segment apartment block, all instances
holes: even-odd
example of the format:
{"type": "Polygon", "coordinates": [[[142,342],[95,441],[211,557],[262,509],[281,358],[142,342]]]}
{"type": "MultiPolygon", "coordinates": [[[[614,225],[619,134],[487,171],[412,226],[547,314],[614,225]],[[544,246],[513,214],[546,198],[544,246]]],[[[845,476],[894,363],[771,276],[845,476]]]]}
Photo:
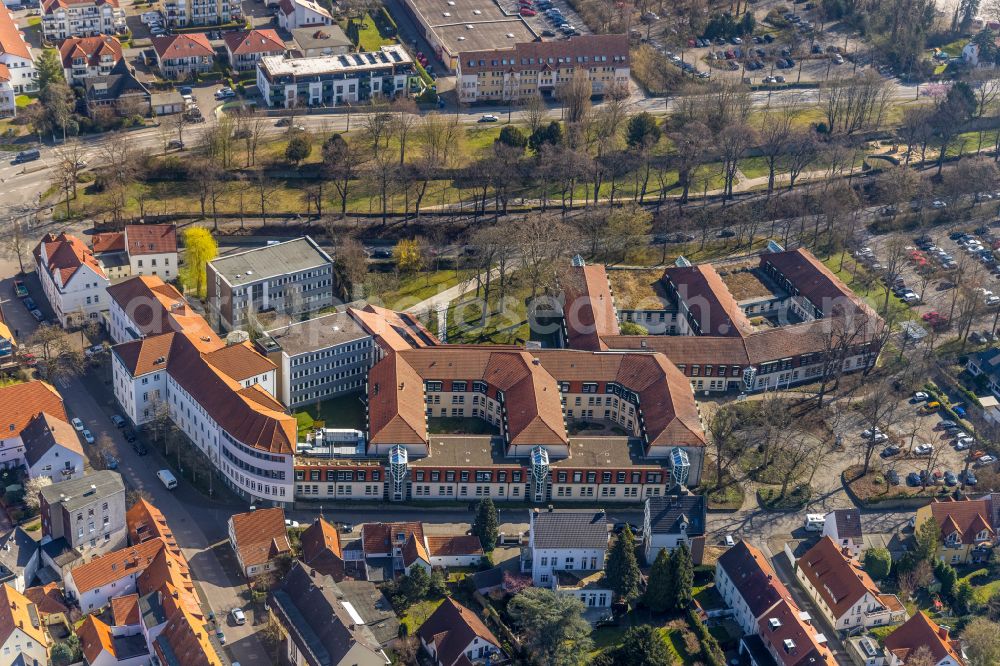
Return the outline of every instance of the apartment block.
{"type": "Polygon", "coordinates": [[[108,309],[107,287],[109,280],[103,269],[95,259],[92,251],[76,237],[63,232],[58,235],[46,234],[33,253],[43,291],[62,326],[67,327],[82,324],[86,319],[97,320],[102,312],[108,309]]]}
{"type": "Polygon", "coordinates": [[[41,490],[40,512],[41,516],[43,549],[48,542],[64,542],[66,548],[77,551],[81,557],[87,558],[106,553],[121,547],[125,544],[127,536],[124,482],[118,473],[102,469],[82,477],[47,486],[41,490]]]}
{"type": "Polygon", "coordinates": [[[169,27],[207,26],[222,24],[242,19],[242,8],[238,0],[164,0],[162,5],[167,24],[169,27]]]}
{"type": "Polygon", "coordinates": [[[42,31],[47,41],[55,42],[72,37],[84,37],[104,34],[111,35],[124,34],[127,30],[124,11],[117,0],[48,0],[42,4],[42,31]]]}
{"type": "Polygon", "coordinates": [[[65,78],[71,84],[80,84],[91,78],[110,75],[116,64],[122,60],[123,56],[121,44],[115,36],[103,35],[90,37],[75,37],[67,39],[60,45],[59,50],[65,78]]]}
{"type": "Polygon", "coordinates": [[[210,310],[225,331],[246,326],[251,319],[258,321],[261,314],[272,313],[278,315],[299,316],[334,306],[334,281],[333,260],[309,236],[224,256],[209,262],[207,269],[207,298],[210,310]]]}
{"type": "Polygon", "coordinates": [[[16,115],[17,109],[15,99],[18,94],[35,91],[37,87],[37,76],[32,53],[23,33],[19,29],[10,11],[4,6],[0,6],[0,116],[4,117],[16,115]]]}

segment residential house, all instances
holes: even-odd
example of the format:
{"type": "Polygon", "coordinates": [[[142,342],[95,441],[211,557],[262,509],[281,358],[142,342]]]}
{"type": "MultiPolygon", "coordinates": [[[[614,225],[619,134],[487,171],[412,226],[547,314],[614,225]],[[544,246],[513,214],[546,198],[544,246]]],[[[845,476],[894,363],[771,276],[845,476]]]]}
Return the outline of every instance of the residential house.
{"type": "Polygon", "coordinates": [[[242,19],[242,9],[238,0],[164,0],[162,5],[167,24],[171,27],[177,27],[224,24],[242,19]]]}
{"type": "Polygon", "coordinates": [[[54,582],[29,588],[24,591],[25,597],[34,604],[44,626],[59,625],[65,628],[70,626],[69,618],[70,611],[59,585],[54,582]]]}
{"type": "Polygon", "coordinates": [[[119,626],[116,621],[115,626],[110,626],[95,615],[86,615],[83,622],[76,630],[87,666],[145,666],[150,663],[150,651],[146,640],[137,623],[137,616],[135,626],[119,626]]]}
{"type": "Polygon", "coordinates": [[[344,602],[352,607],[363,625],[367,627],[383,649],[391,648],[395,646],[400,636],[399,630],[400,623],[391,603],[384,593],[371,581],[345,579],[336,583],[343,595],[344,602]]]}
{"type": "Polygon", "coordinates": [[[577,596],[587,607],[605,607],[611,605],[612,593],[603,578],[608,541],[608,529],[605,511],[539,510],[529,511],[529,543],[521,552],[521,571],[531,573],[534,585],[577,596]]]}
{"type": "Polygon", "coordinates": [[[261,58],[266,55],[283,55],[286,50],[284,42],[273,29],[254,29],[247,31],[228,32],[224,34],[224,42],[230,65],[237,71],[247,71],[254,70],[261,58]]]}
{"type": "Polygon", "coordinates": [[[987,561],[992,549],[996,544],[996,531],[991,524],[992,508],[989,498],[974,500],[966,498],[961,500],[947,499],[941,500],[936,499],[930,504],[918,509],[916,513],[916,525],[920,525],[932,518],[940,528],[941,540],[937,554],[938,558],[950,564],[967,564],[987,561]]]}
{"type": "Polygon", "coordinates": [[[836,509],[826,514],[822,535],[829,538],[842,549],[848,549],[854,559],[859,559],[864,549],[863,532],[860,510],[854,508],[847,509],[836,509]]]}
{"type": "Polygon", "coordinates": [[[490,663],[507,659],[500,648],[500,642],[493,633],[474,612],[455,601],[448,596],[424,622],[417,631],[417,636],[436,666],[448,666],[490,663]]]}
{"type": "Polygon", "coordinates": [[[317,2],[313,0],[280,0],[279,4],[278,19],[280,27],[289,31],[299,28],[311,26],[328,26],[334,23],[333,18],[329,11],[317,2]]]}
{"type": "Polygon", "coordinates": [[[97,320],[102,312],[107,310],[107,300],[106,289],[109,284],[109,279],[94,257],[92,251],[76,237],[63,232],[58,235],[46,234],[33,252],[43,291],[59,322],[64,328],[80,324],[87,319],[97,320]]]}
{"type": "Polygon", "coordinates": [[[67,39],[60,45],[59,50],[66,81],[72,85],[80,85],[90,78],[110,75],[115,65],[123,59],[122,47],[117,37],[108,35],[100,35],[88,37],[74,37],[67,39]]]}
{"type": "Polygon", "coordinates": [[[85,80],[85,90],[84,94],[88,116],[94,118],[108,113],[125,117],[149,115],[150,110],[151,92],[137,77],[134,69],[123,59],[116,64],[108,75],[91,77],[85,80]]]}
{"type": "Polygon", "coordinates": [[[45,414],[64,421],[68,419],[61,396],[51,384],[38,380],[34,380],[0,387],[0,469],[12,469],[26,464],[25,449],[22,433],[40,415],[45,414]]]}
{"type": "Polygon", "coordinates": [[[23,33],[19,29],[10,11],[5,7],[0,6],[0,116],[15,116],[17,112],[16,95],[35,91],[37,87],[37,74],[32,53],[23,33]]]}
{"type": "Polygon", "coordinates": [[[245,326],[250,315],[271,312],[293,316],[298,316],[334,306],[334,281],[333,260],[312,238],[306,236],[295,239],[227,255],[213,260],[207,264],[207,300],[213,315],[217,316],[223,331],[245,326]]]}
{"type": "Polygon", "coordinates": [[[95,257],[113,281],[133,276],[159,276],[168,281],[177,277],[179,264],[177,251],[176,226],[172,224],[127,224],[123,231],[97,233],[92,238],[92,246],[95,257]]]}
{"type": "Polygon", "coordinates": [[[0,663],[21,666],[48,666],[48,639],[35,607],[25,596],[9,585],[5,584],[0,587],[0,663]]]}
{"type": "Polygon", "coordinates": [[[434,567],[468,567],[478,565],[484,553],[478,537],[468,535],[426,536],[421,522],[395,523],[367,523],[361,526],[361,539],[363,557],[370,565],[385,561],[391,563],[391,573],[408,573],[413,565],[419,565],[429,572],[434,567]]]}
{"type": "Polygon", "coordinates": [[[998,398],[1000,398],[1000,347],[993,347],[970,355],[967,362],[966,369],[978,381],[984,382],[986,387],[998,398]]]}
{"type": "Polygon", "coordinates": [[[200,339],[220,340],[199,314],[193,310],[176,287],[163,281],[159,276],[137,276],[110,286],[108,290],[109,311],[108,330],[113,343],[118,344],[134,340],[155,337],[165,333],[188,332],[200,339]]]}
{"type": "Polygon", "coordinates": [[[124,34],[127,30],[124,10],[120,7],[119,0],[45,0],[42,4],[42,32],[47,41],[56,42],[73,37],[82,37],[103,34],[113,35],[124,34]]]}
{"type": "Polygon", "coordinates": [[[70,550],[87,559],[116,550],[124,546],[127,538],[125,500],[125,486],[119,473],[102,469],[84,476],[43,487],[40,493],[40,507],[43,546],[52,543],[59,546],[59,552],[70,550]]]}
{"type": "Polygon", "coordinates": [[[270,571],[275,567],[277,558],[292,551],[288,540],[283,508],[270,508],[256,510],[231,516],[228,521],[228,532],[231,545],[236,555],[242,573],[248,578],[270,571]]]}
{"type": "Polygon", "coordinates": [[[964,666],[965,662],[960,642],[950,638],[948,629],[937,624],[922,611],[918,612],[887,636],[883,644],[890,654],[889,666],[905,666],[910,656],[925,646],[930,652],[932,666],[964,666]]]}
{"type": "Polygon", "coordinates": [[[153,641],[154,652],[160,664],[171,665],[176,664],[186,666],[223,666],[211,642],[203,618],[198,618],[183,608],[173,614],[162,630],[153,641]]]}
{"type": "Polygon", "coordinates": [[[40,567],[40,550],[38,542],[27,532],[21,526],[17,526],[6,534],[0,537],[0,582],[11,586],[20,593],[24,593],[35,577],[40,567]]]}
{"type": "Polygon", "coordinates": [[[733,610],[733,619],[740,627],[744,634],[755,634],[759,632],[758,622],[781,601],[792,601],[791,594],[777,576],[774,570],[762,552],[744,540],[742,540],[721,555],[717,561],[715,579],[715,588],[722,597],[727,607],[733,610]]]}
{"type": "Polygon", "coordinates": [[[269,597],[270,614],[280,626],[286,648],[286,662],[300,666],[385,666],[390,663],[379,642],[351,604],[346,601],[337,583],[330,576],[325,576],[297,561],[269,597]]]}
{"type": "Polygon", "coordinates": [[[176,555],[182,555],[171,529],[161,511],[155,506],[142,497],[126,512],[126,520],[129,544],[134,546],[155,539],[161,539],[167,546],[169,551],[176,555]]]}
{"type": "Polygon", "coordinates": [[[701,563],[704,550],[706,522],[706,507],[705,496],[688,493],[655,497],[647,497],[644,504],[643,540],[643,550],[646,563],[651,566],[661,550],[672,551],[683,544],[688,548],[696,565],[701,563]]]}
{"type": "Polygon", "coordinates": [[[353,43],[339,26],[335,24],[321,26],[314,26],[298,28],[291,31],[294,47],[292,51],[295,57],[310,57],[348,54],[354,50],[353,43]]]}
{"type": "Polygon", "coordinates": [[[24,446],[25,464],[30,478],[47,477],[54,484],[80,477],[84,474],[84,454],[78,434],[72,426],[61,418],[42,412],[34,417],[22,431],[21,436],[24,446]]]}
{"type": "Polygon", "coordinates": [[[839,631],[848,631],[860,627],[869,628],[902,622],[906,617],[906,609],[895,595],[883,594],[862,566],[851,557],[849,548],[843,550],[829,537],[824,537],[796,561],[796,577],[829,623],[839,631]]]}
{"type": "Polygon", "coordinates": [[[827,645],[826,637],[817,631],[807,613],[803,613],[791,600],[782,599],[759,620],[756,633],[741,638],[740,651],[747,658],[746,662],[751,666],[835,666],[837,662],[827,645]]]}
{"type": "Polygon", "coordinates": [[[320,516],[307,528],[300,534],[301,552],[301,560],[307,565],[323,574],[331,577],[339,583],[344,577],[344,558],[339,534],[336,528],[320,516]]]}
{"type": "Polygon", "coordinates": [[[205,33],[182,33],[172,35],[152,38],[152,45],[157,57],[158,68],[162,76],[169,79],[182,80],[187,78],[194,74],[207,72],[213,68],[215,52],[205,33]]]}

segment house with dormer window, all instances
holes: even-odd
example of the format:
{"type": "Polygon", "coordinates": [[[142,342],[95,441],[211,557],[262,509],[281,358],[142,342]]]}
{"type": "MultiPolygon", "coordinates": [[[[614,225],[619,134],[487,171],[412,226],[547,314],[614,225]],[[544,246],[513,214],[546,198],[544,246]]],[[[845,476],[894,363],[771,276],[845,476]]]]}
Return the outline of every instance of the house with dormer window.
{"type": "Polygon", "coordinates": [[[673,551],[682,544],[686,545],[696,565],[701,564],[705,540],[706,512],[705,496],[687,493],[683,494],[646,498],[644,509],[644,556],[647,564],[652,565],[661,550],[673,551]]]}
{"type": "Polygon", "coordinates": [[[937,555],[938,558],[950,564],[964,564],[987,561],[992,549],[996,544],[996,531],[991,522],[992,511],[989,498],[974,500],[970,499],[956,500],[950,498],[943,500],[935,499],[932,503],[917,510],[916,525],[922,524],[931,517],[940,528],[941,540],[937,555]]]}
{"type": "Polygon", "coordinates": [[[87,79],[100,76],[109,76],[117,63],[121,61],[123,57],[122,46],[115,36],[103,35],[90,37],[75,37],[65,40],[59,48],[65,79],[71,84],[81,84],[87,79]]]}
{"type": "Polygon", "coordinates": [[[829,537],[842,549],[846,548],[850,550],[851,554],[854,558],[859,558],[864,548],[860,511],[854,507],[846,509],[837,509],[828,513],[825,517],[822,536],[829,537]]]}
{"type": "Polygon", "coordinates": [[[176,80],[185,79],[195,74],[205,73],[213,68],[215,52],[205,33],[187,33],[152,38],[152,45],[156,54],[159,71],[166,78],[176,80]]]}
{"type": "Polygon", "coordinates": [[[837,630],[848,631],[862,627],[866,628],[889,625],[906,620],[906,609],[895,595],[883,594],[857,561],[852,558],[849,549],[842,549],[829,537],[824,537],[795,562],[796,577],[822,614],[837,630]]]}

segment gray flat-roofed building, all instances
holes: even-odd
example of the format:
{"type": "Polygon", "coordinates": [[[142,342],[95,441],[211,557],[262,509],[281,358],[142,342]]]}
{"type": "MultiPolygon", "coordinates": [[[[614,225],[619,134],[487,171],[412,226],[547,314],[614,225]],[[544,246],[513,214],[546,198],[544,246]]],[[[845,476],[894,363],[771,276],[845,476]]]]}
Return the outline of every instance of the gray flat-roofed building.
{"type": "Polygon", "coordinates": [[[320,25],[315,25],[291,30],[292,37],[295,47],[292,51],[298,57],[307,57],[346,54],[353,51],[353,43],[339,26],[335,25],[326,26],[320,25]]]}
{"type": "Polygon", "coordinates": [[[257,340],[257,346],[278,368],[277,397],[287,406],[292,408],[364,389],[368,369],[375,363],[377,355],[373,337],[345,310],[269,330],[257,340]]]}
{"type": "Polygon", "coordinates": [[[215,259],[207,264],[207,293],[209,306],[224,330],[239,328],[247,324],[249,314],[272,312],[289,315],[301,315],[334,306],[334,285],[333,260],[309,236],[299,238],[229,255],[215,259]]]}
{"type": "Polygon", "coordinates": [[[43,543],[64,538],[70,547],[89,559],[123,547],[127,539],[125,487],[120,474],[112,471],[104,470],[93,472],[85,476],[44,487],[40,492],[40,508],[43,543]]]}

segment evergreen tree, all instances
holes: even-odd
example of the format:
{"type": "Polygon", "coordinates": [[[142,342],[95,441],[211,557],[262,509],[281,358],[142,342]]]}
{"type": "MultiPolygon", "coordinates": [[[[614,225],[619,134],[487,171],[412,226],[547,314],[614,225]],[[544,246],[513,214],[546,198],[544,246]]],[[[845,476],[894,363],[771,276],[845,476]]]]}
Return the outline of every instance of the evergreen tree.
{"type": "Polygon", "coordinates": [[[622,639],[621,645],[612,651],[612,666],[671,666],[674,661],[663,637],[656,628],[647,624],[630,627],[625,633],[622,639]]]}
{"type": "Polygon", "coordinates": [[[472,527],[473,534],[479,537],[485,552],[492,552],[495,548],[499,538],[499,519],[497,510],[491,498],[486,496],[478,504],[476,517],[472,527]]]}
{"type": "Polygon", "coordinates": [[[627,526],[618,537],[608,557],[606,568],[606,575],[611,588],[619,597],[632,601],[638,596],[641,575],[635,555],[635,547],[634,538],[630,528],[627,526]]]}
{"type": "Polygon", "coordinates": [[[880,547],[870,549],[865,552],[864,561],[864,569],[873,579],[878,580],[884,579],[889,575],[891,568],[891,556],[888,550],[880,547]]]}
{"type": "Polygon", "coordinates": [[[671,553],[671,567],[673,594],[673,605],[675,609],[680,610],[686,609],[691,603],[693,599],[692,589],[694,576],[693,565],[689,550],[685,544],[682,544],[671,553]]]}
{"type": "Polygon", "coordinates": [[[431,583],[430,577],[425,569],[420,564],[416,564],[410,567],[409,573],[403,577],[399,584],[399,591],[406,599],[409,605],[427,597],[431,583]]]}
{"type": "Polygon", "coordinates": [[[645,604],[653,611],[659,613],[667,612],[672,606],[674,597],[673,580],[669,552],[665,549],[661,549],[652,565],[644,597],[645,604]]]}
{"type": "Polygon", "coordinates": [[[940,529],[935,520],[931,516],[917,527],[915,534],[916,546],[915,553],[917,558],[930,562],[934,560],[938,548],[941,540],[940,529]]]}
{"type": "Polygon", "coordinates": [[[496,141],[509,147],[523,149],[528,145],[528,139],[523,130],[516,126],[512,125],[507,125],[501,130],[498,138],[496,141]]]}
{"type": "Polygon", "coordinates": [[[35,62],[38,85],[40,91],[45,91],[50,83],[65,83],[64,70],[55,49],[44,49],[35,62]]]}
{"type": "Polygon", "coordinates": [[[958,580],[958,575],[955,569],[949,564],[941,560],[937,560],[934,565],[934,575],[940,583],[942,592],[945,596],[950,597],[955,593],[958,580]]]}

